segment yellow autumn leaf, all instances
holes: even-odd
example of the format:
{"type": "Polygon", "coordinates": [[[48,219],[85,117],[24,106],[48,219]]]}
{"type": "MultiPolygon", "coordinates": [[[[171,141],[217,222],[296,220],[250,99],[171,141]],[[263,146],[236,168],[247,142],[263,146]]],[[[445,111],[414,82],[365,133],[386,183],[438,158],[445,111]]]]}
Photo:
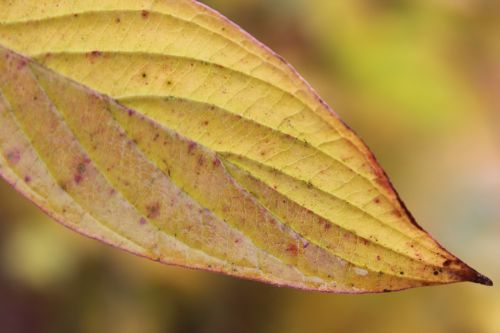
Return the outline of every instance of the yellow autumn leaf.
{"type": "Polygon", "coordinates": [[[416,224],[368,148],[330,109],[288,63],[219,14],[192,0],[107,0],[79,1],[57,0],[0,1],[0,175],[56,220],[79,232],[131,252],[169,264],[209,270],[280,285],[315,290],[352,293],[377,292],[464,281],[492,283],[444,249],[416,224]]]}

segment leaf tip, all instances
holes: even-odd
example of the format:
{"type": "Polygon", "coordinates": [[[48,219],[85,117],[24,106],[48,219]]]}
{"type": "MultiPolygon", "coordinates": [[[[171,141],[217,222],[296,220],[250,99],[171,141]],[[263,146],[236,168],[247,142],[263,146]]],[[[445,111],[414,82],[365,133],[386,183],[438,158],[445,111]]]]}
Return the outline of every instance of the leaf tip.
{"type": "Polygon", "coordinates": [[[469,281],[487,286],[493,286],[493,284],[492,280],[485,276],[480,273],[476,272],[475,276],[469,281]]]}
{"type": "Polygon", "coordinates": [[[493,283],[491,279],[480,273],[474,269],[466,265],[467,269],[464,274],[463,277],[463,281],[467,281],[487,286],[493,286],[493,283]]]}

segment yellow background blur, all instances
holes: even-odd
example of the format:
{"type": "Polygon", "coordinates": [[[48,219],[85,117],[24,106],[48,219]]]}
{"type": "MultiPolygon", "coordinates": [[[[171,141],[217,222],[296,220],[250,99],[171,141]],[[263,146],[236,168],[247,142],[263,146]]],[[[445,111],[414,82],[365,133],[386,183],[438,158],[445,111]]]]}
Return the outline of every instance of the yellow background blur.
{"type": "MultiPolygon", "coordinates": [[[[500,279],[500,0],[211,0],[205,2],[220,11],[289,60],[371,147],[418,221],[448,249],[496,282],[500,279]]],[[[314,293],[273,287],[212,274],[165,266],[129,255],[78,235],[49,220],[2,181],[0,185],[0,332],[86,332],[97,333],[202,332],[206,333],[245,332],[407,332],[500,333],[500,290],[467,283],[378,295],[352,296],[314,293]]]]}

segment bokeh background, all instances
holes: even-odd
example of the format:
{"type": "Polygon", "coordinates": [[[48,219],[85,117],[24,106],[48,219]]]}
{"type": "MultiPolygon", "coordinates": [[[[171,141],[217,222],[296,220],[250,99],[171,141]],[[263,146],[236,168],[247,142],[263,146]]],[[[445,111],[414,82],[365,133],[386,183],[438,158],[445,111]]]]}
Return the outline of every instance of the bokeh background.
{"type": "MultiPolygon", "coordinates": [[[[205,2],[220,11],[289,60],[371,147],[420,224],[438,238],[444,246],[500,284],[500,0],[211,0],[205,2]]],[[[0,332],[74,332],[107,333],[204,332],[208,333],[253,332],[355,332],[500,333],[500,289],[466,283],[386,294],[356,296],[325,294],[278,288],[208,273],[165,266],[132,256],[80,236],[52,222],[2,181],[0,185],[0,332]]]]}

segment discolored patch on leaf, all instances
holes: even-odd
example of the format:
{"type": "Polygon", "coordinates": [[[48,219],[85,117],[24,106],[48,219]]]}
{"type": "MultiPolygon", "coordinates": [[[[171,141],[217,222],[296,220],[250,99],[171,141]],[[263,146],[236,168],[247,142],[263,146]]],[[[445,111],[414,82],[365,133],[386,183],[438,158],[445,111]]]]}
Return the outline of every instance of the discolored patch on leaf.
{"type": "Polygon", "coordinates": [[[27,0],[19,2],[0,2],[0,43],[7,48],[0,48],[0,174],[53,218],[81,233],[123,249],[164,263],[208,270],[279,285],[314,290],[351,293],[380,292],[462,281],[492,283],[444,249],[415,222],[368,148],[329,108],[287,62],[217,13],[195,2],[186,0],[164,1],[101,1],[27,0]]]}

